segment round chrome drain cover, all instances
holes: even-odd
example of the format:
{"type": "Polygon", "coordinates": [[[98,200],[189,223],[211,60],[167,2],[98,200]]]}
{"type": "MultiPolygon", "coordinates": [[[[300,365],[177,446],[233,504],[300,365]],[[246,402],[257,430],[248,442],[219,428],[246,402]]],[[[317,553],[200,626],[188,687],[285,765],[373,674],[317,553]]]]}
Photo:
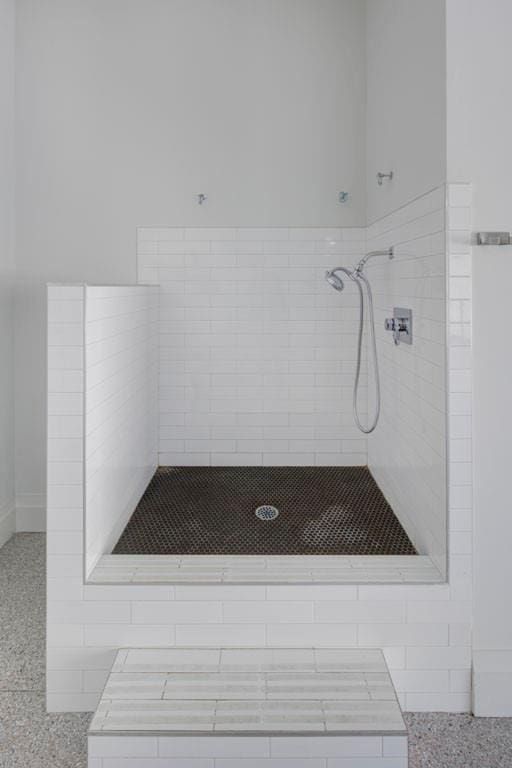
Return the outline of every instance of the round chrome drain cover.
{"type": "Polygon", "coordinates": [[[258,507],[255,511],[256,516],[261,520],[267,521],[276,519],[279,514],[279,510],[275,507],[270,505],[263,505],[258,507]]]}

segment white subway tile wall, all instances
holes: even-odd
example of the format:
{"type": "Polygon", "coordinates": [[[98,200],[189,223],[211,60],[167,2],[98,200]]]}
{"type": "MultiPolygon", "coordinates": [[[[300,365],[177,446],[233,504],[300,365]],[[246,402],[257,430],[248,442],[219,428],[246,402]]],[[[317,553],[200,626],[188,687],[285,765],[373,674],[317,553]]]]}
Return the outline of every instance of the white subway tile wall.
{"type": "MultiPolygon", "coordinates": [[[[284,645],[383,647],[401,703],[408,710],[468,711],[470,707],[471,621],[471,554],[467,545],[471,529],[471,430],[470,397],[454,403],[450,395],[471,393],[470,273],[452,276],[467,280],[466,298],[456,298],[448,291],[449,342],[448,355],[449,483],[449,562],[447,584],[395,584],[305,585],[227,584],[182,585],[132,584],[85,584],[83,580],[83,510],[80,493],[71,493],[64,507],[61,486],[68,486],[68,465],[82,459],[83,424],[80,414],[66,413],[52,400],[59,413],[49,413],[48,450],[53,481],[48,490],[48,706],[51,711],[94,710],[117,648],[129,646],[163,646],[179,644],[284,645]],[[230,605],[236,602],[256,605],[239,613],[230,605]],[[264,608],[264,602],[280,602],[278,616],[272,607],[264,608]]],[[[62,322],[81,323],[83,288],[63,287],[49,289],[50,313],[63,311],[62,322]],[[63,306],[55,307],[55,302],[67,302],[69,315],[63,306]]],[[[448,272],[469,268],[468,259],[459,258],[470,253],[469,232],[450,229],[451,204],[448,208],[447,253],[448,272]]],[[[51,346],[48,351],[49,372],[82,371],[83,351],[81,345],[51,346]]],[[[448,185],[448,202],[455,193],[459,208],[461,199],[471,201],[468,185],[448,185]]],[[[329,291],[321,299],[329,302],[329,291]]]]}
{"type": "Polygon", "coordinates": [[[403,736],[327,736],[313,737],[289,736],[265,737],[216,735],[201,737],[182,736],[174,737],[95,736],[89,737],[89,768],[145,768],[150,766],[165,768],[238,768],[242,765],[254,768],[407,768],[407,738],[403,736]]]}
{"type": "MultiPolygon", "coordinates": [[[[368,250],[394,246],[394,260],[379,258],[368,263],[367,271],[373,287],[377,339],[380,363],[382,400],[381,420],[377,430],[368,439],[368,464],[378,484],[418,550],[433,557],[444,574],[446,569],[446,258],[445,225],[446,191],[444,184],[368,227],[368,250]],[[393,307],[410,308],[413,313],[413,345],[394,344],[393,335],[384,328],[384,319],[393,316],[393,307]]],[[[369,405],[373,408],[373,390],[369,390],[369,405]]]]}
{"type": "MultiPolygon", "coordinates": [[[[85,482],[86,527],[85,531],[86,573],[90,573],[101,554],[111,551],[157,467],[158,416],[157,405],[158,377],[158,289],[152,286],[85,286],[85,312],[84,340],[85,348],[85,482]]],[[[63,414],[81,406],[81,394],[65,394],[59,390],[58,394],[52,394],[53,412],[59,408],[63,414]]],[[[52,372],[50,387],[74,385],[75,371],[52,372]]],[[[67,333],[59,332],[68,343],[80,343],[80,323],[66,325],[67,333]]],[[[80,478],[81,464],[77,462],[67,467],[68,477],[80,478]]],[[[76,498],[63,499],[67,505],[75,505],[76,498]]],[[[76,386],[81,382],[81,377],[76,377],[76,386]]]]}
{"type": "MultiPolygon", "coordinates": [[[[340,264],[355,264],[365,250],[365,229],[303,228],[248,229],[195,229],[147,227],[138,229],[138,280],[161,285],[160,328],[160,431],[159,460],[161,465],[366,465],[366,442],[352,420],[352,383],[355,365],[358,312],[356,292],[351,284],[342,295],[333,291],[324,280],[324,271],[340,264]]],[[[364,413],[366,406],[366,362],[360,386],[364,413]]]]}

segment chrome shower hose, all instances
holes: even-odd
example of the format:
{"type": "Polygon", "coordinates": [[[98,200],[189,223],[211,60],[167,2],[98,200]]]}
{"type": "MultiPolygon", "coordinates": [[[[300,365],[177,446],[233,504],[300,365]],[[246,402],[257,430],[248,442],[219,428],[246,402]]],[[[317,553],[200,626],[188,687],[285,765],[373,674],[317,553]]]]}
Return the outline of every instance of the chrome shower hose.
{"type": "Polygon", "coordinates": [[[357,270],[349,275],[356,284],[359,292],[359,325],[357,349],[357,360],[353,391],[353,413],[356,424],[363,434],[369,434],[375,430],[379,419],[381,402],[380,384],[375,327],[372,291],[369,283],[362,271],[357,270]],[[358,409],[358,396],[361,368],[362,346],[364,327],[364,299],[363,290],[361,283],[365,286],[368,302],[369,329],[370,343],[373,361],[374,373],[376,403],[373,418],[367,427],[363,426],[360,419],[358,409]]]}

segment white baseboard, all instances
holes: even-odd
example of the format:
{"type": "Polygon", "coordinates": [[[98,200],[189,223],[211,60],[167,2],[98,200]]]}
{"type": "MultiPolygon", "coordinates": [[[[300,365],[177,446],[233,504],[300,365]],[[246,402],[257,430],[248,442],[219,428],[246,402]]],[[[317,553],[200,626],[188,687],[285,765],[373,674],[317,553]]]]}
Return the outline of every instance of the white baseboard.
{"type": "Polygon", "coordinates": [[[19,494],[16,498],[16,532],[46,532],[46,501],[44,495],[40,494],[19,494]]]}
{"type": "Polygon", "coordinates": [[[473,650],[473,715],[483,717],[512,717],[512,650],[473,650]]]}
{"type": "Polygon", "coordinates": [[[7,542],[16,530],[16,513],[14,500],[0,503],[0,547],[7,542]]]}

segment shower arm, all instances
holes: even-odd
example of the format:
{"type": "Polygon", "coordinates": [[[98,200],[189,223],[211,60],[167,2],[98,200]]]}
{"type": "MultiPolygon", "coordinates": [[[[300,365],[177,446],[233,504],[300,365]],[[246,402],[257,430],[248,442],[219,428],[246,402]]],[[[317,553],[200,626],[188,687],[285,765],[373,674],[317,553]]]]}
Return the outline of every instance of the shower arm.
{"type": "Polygon", "coordinates": [[[354,274],[358,275],[361,274],[368,260],[377,256],[387,256],[390,260],[394,258],[394,251],[393,247],[389,247],[389,248],[381,250],[375,250],[368,253],[359,261],[354,270],[354,274]]]}

